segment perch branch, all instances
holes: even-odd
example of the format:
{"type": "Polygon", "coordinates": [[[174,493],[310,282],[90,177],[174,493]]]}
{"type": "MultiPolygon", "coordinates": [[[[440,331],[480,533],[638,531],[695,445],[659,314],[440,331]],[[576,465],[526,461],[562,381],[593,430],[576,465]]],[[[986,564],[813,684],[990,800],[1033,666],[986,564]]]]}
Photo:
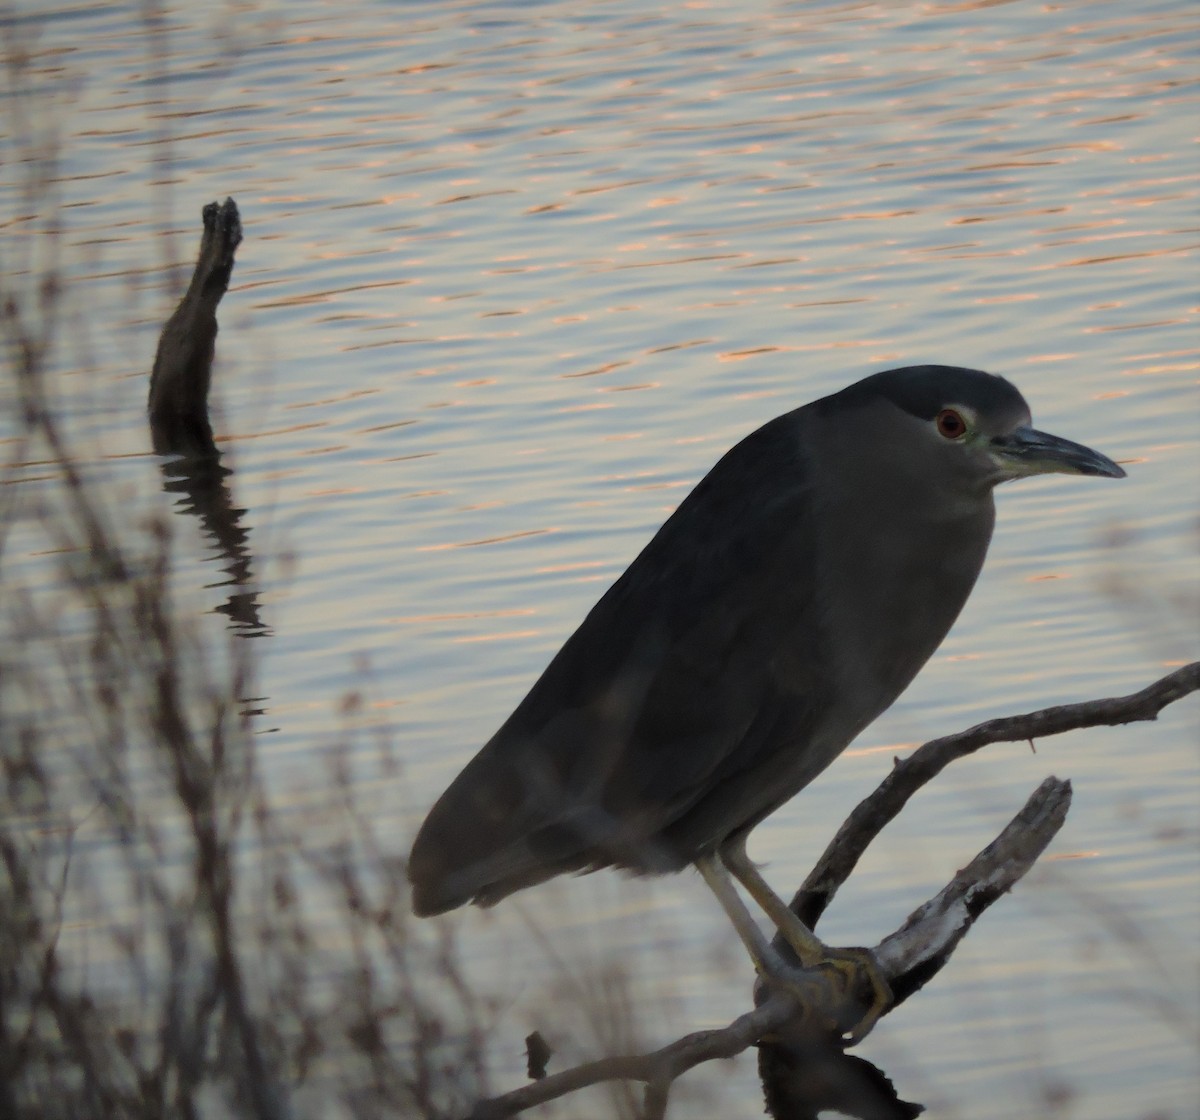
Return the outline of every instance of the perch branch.
{"type": "Polygon", "coordinates": [[[1001,834],[975,857],[939,894],[915,911],[900,929],[884,938],[874,951],[890,981],[897,1005],[916,991],[945,964],[953,950],[982,913],[1030,870],[1065,821],[1072,795],[1070,782],[1051,777],[1047,777],[1001,834]]]}
{"type": "Polygon", "coordinates": [[[989,720],[962,732],[929,741],[904,760],[898,760],[886,780],[853,810],[791,902],[792,910],[812,929],[875,837],[902,810],[909,798],[953,761],[994,743],[1024,741],[1091,727],[1117,725],[1156,718],[1163,708],[1200,688],[1200,662],[1190,663],[1134,694],[1053,707],[1020,715],[989,720]]]}
{"type": "MultiPolygon", "coordinates": [[[[915,1116],[920,1109],[890,1096],[886,1114],[876,1109],[880,1084],[891,1090],[885,1078],[866,1063],[840,1051],[835,1041],[818,1036],[797,997],[789,992],[757,986],[756,1007],[723,1028],[690,1034],[652,1053],[604,1058],[550,1076],[477,1104],[468,1120],[500,1120],[589,1086],[618,1079],[646,1084],[645,1120],[663,1117],[671,1084],[680,1074],[708,1060],[733,1057],[754,1045],[759,1047],[760,1071],[772,1115],[815,1115],[812,1081],[822,1085],[819,1107],[854,1112],[855,1103],[873,1092],[872,1115],[915,1116]],[[816,1060],[826,1064],[818,1078],[804,1077],[816,1060]]],[[[881,786],[852,812],[793,901],[793,908],[811,927],[851,872],[869,843],[901,810],[913,793],[953,761],[992,743],[1025,740],[1083,728],[1152,719],[1166,706],[1200,688],[1200,663],[1193,662],[1133,695],[1049,708],[1024,715],[991,720],[960,733],[929,742],[895,766],[881,786]]],[[[873,950],[899,1005],[936,975],[980,915],[1027,873],[1064,823],[1071,799],[1071,783],[1051,777],[1045,780],[1001,834],[933,898],[913,912],[899,929],[885,937],[873,950]]]]}
{"type": "MultiPolygon", "coordinates": [[[[904,925],[874,949],[899,999],[911,994],[938,972],[977,917],[1026,873],[1063,823],[1070,800],[1070,784],[1049,777],[1006,829],[935,897],[911,915],[904,925]]],[[[612,1080],[639,1081],[647,1086],[658,1116],[670,1085],[679,1075],[708,1060],[733,1057],[769,1038],[803,1016],[803,1010],[790,991],[760,991],[760,1005],[723,1028],[693,1033],[651,1053],[600,1059],[532,1082],[512,1092],[478,1103],[468,1120],[498,1120],[589,1086],[612,1080]]]]}

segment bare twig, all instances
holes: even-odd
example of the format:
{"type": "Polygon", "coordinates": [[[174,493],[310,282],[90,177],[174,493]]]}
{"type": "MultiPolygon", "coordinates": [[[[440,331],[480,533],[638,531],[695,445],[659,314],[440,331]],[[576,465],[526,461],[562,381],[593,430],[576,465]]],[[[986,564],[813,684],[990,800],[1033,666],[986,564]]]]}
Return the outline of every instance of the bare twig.
{"type": "Polygon", "coordinates": [[[470,1115],[470,1120],[498,1120],[586,1087],[614,1080],[640,1081],[650,1086],[670,1081],[697,1065],[709,1060],[735,1057],[797,1012],[797,1004],[789,993],[775,992],[758,1007],[744,1014],[724,1028],[693,1033],[649,1054],[604,1058],[552,1075],[490,1100],[479,1102],[470,1115]]]}
{"type": "Polygon", "coordinates": [[[791,908],[812,929],[871,842],[900,812],[911,796],[953,761],[994,743],[1023,741],[1090,727],[1117,725],[1156,718],[1163,708],[1200,688],[1200,662],[1192,662],[1131,695],[1046,708],[1031,713],[986,721],[965,731],[927,742],[907,758],[897,762],[885,781],[853,810],[793,899],[791,908]]]}

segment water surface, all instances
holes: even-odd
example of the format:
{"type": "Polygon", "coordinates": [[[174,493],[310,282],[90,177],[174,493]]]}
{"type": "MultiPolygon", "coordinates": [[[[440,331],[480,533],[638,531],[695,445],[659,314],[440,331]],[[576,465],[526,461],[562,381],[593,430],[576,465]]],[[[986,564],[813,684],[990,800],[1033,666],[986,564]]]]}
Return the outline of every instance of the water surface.
{"type": "MultiPolygon", "coordinates": [[[[340,697],[363,686],[403,759],[403,779],[375,792],[402,851],[431,801],[511,709],[586,611],[724,448],[770,417],[883,367],[926,361],[978,366],[1010,376],[1030,399],[1038,426],[1096,446],[1129,466],[1125,483],[1052,477],[1004,488],[989,566],[957,627],[913,687],[828,773],[756,831],[752,851],[782,890],[796,885],[843,816],[907,746],[994,715],[1136,690],[1196,653],[1197,441],[1195,11],[1186,3],[649,5],[614,3],[167,6],[161,26],[145,23],[139,3],[29,9],[12,25],[30,46],[30,88],[61,134],[58,194],[71,329],[59,360],[72,433],[132,518],[167,501],[141,418],[154,341],[198,241],[201,205],[234,195],[247,233],[223,311],[214,397],[261,583],[263,765],[297,806],[321,800],[320,750],[338,734],[340,697]]],[[[1193,699],[1151,725],[1077,734],[1029,748],[997,746],[951,769],[889,830],[825,921],[829,940],[877,941],[998,831],[1047,772],[1073,778],[1076,803],[1049,860],[981,923],[934,985],[886,1021],[862,1049],[936,1116],[1193,1117],[1200,1083],[1196,1045],[1196,933],[1200,925],[1197,709],[1193,699]]],[[[497,1081],[518,1084],[524,1033],[571,1034],[571,1011],[546,1009],[555,985],[525,922],[540,923],[581,975],[624,957],[645,1043],[726,1021],[746,1007],[749,975],[723,919],[694,876],[631,885],[607,875],[543,887],[491,912],[456,915],[479,982],[503,1005],[497,1081]]],[[[693,1115],[760,1116],[752,1056],[687,1078],[693,1115]]],[[[13,159],[22,137],[9,133],[0,191],[12,270],[42,251],[13,159]]],[[[179,582],[203,613],[224,603],[219,556],[182,520],[179,582]]],[[[15,536],[9,569],[36,583],[41,559],[15,536]]]]}

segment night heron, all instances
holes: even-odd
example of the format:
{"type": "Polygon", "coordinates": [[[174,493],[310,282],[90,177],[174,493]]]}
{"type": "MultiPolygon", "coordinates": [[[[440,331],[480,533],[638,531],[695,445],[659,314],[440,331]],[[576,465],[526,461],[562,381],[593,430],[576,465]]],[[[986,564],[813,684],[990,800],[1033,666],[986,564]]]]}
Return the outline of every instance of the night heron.
{"type": "Polygon", "coordinates": [[[994,525],[993,488],[1010,479],[1052,472],[1122,478],[1120,466],[1087,447],[1032,429],[1029,407],[1017,389],[1001,377],[961,367],[921,366],[881,372],[767,423],[729,450],[688,496],[562,647],[519,706],[437,801],[416,837],[408,868],[416,913],[429,916],[472,902],[484,905],[562,873],[616,867],[639,873],[664,873],[694,864],[726,910],[762,975],[778,977],[782,966],[740,898],[731,874],[764,910],[807,968],[822,966],[871,980],[875,1002],[856,1032],[860,1036],[886,1007],[891,994],[867,951],[829,949],[794,916],[746,856],[749,831],[815,778],[899,696],[940,644],[966,601],[982,566],[994,525]]]}

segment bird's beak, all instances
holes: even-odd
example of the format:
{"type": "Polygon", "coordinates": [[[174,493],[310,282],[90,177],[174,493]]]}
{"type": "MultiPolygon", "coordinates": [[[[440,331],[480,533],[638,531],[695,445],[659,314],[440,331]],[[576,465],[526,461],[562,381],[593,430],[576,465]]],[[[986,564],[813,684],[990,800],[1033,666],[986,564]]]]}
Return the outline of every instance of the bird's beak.
{"type": "Polygon", "coordinates": [[[1046,473],[1066,473],[1118,478],[1125,477],[1126,473],[1118,464],[1096,451],[1077,443],[1027,427],[1021,427],[1006,435],[995,437],[990,444],[991,455],[1008,479],[1046,473]]]}

